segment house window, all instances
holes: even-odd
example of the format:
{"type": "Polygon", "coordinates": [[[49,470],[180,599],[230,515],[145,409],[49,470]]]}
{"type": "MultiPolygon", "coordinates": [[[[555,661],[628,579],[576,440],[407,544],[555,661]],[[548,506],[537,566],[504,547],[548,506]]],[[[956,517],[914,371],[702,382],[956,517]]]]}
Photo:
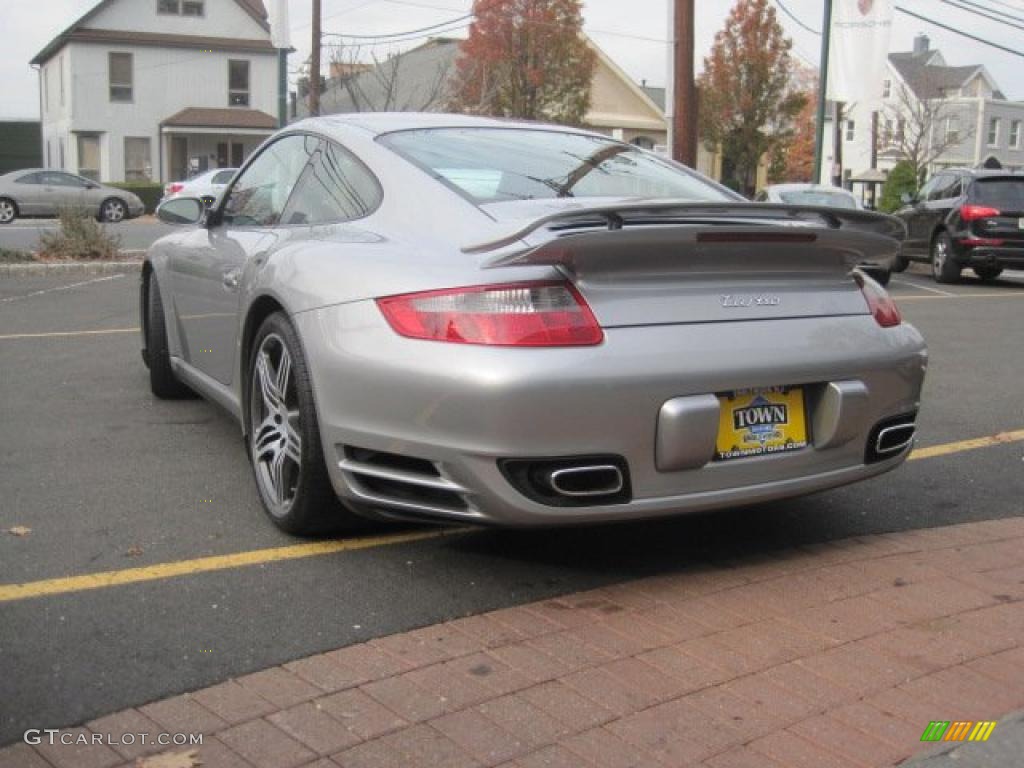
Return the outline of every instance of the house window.
{"type": "Polygon", "coordinates": [[[1001,120],[998,118],[990,118],[988,125],[987,140],[987,145],[991,147],[997,147],[999,143],[999,132],[1001,120]]]}
{"type": "Polygon", "coordinates": [[[150,138],[138,138],[126,137],[125,142],[125,181],[147,181],[151,179],[152,171],[150,151],[150,138]]]}
{"type": "Polygon", "coordinates": [[[855,137],[855,120],[846,120],[846,128],[845,137],[846,141],[853,141],[855,137]]]}
{"type": "Polygon", "coordinates": [[[229,60],[229,105],[248,107],[250,103],[250,61],[234,60],[229,60]]]}
{"type": "Polygon", "coordinates": [[[188,16],[204,16],[204,10],[205,0],[157,0],[157,10],[158,14],[164,14],[188,16]]]}
{"type": "Polygon", "coordinates": [[[100,140],[98,136],[92,135],[78,135],[78,174],[97,183],[100,179],[100,140]]]}
{"type": "Polygon", "coordinates": [[[893,145],[894,135],[893,131],[894,125],[893,120],[890,118],[885,118],[883,122],[882,137],[882,144],[887,147],[893,145]]]}
{"type": "Polygon", "coordinates": [[[884,79],[883,84],[882,97],[886,99],[890,98],[892,89],[892,83],[891,79],[884,79]]]}
{"type": "Polygon", "coordinates": [[[110,52],[109,57],[109,81],[110,101],[115,102],[131,102],[133,98],[133,55],[129,53],[120,53],[110,52]]]}
{"type": "Polygon", "coordinates": [[[947,144],[952,144],[959,143],[960,137],[960,122],[958,116],[951,116],[946,120],[945,140],[947,144]]]}
{"type": "Polygon", "coordinates": [[[1009,146],[1013,149],[1019,149],[1021,146],[1021,120],[1013,120],[1010,122],[1009,137],[1009,146]]]}

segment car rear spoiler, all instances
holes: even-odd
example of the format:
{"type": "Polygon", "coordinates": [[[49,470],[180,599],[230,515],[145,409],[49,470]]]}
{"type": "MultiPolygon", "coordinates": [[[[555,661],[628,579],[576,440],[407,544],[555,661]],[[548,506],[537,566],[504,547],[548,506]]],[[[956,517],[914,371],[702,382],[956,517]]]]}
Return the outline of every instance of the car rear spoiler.
{"type": "Polygon", "coordinates": [[[901,242],[906,236],[906,225],[896,217],[860,210],[790,205],[739,202],[721,203],[647,203],[639,201],[634,203],[587,207],[565,210],[535,219],[495,239],[462,247],[463,252],[469,254],[484,254],[502,250],[543,229],[556,236],[579,235],[599,229],[614,231],[626,229],[671,227],[679,237],[685,229],[700,229],[707,234],[709,229],[727,228],[731,230],[745,230],[751,237],[757,232],[763,237],[770,235],[766,228],[780,237],[785,233],[804,236],[810,231],[833,230],[871,235],[901,242]]]}

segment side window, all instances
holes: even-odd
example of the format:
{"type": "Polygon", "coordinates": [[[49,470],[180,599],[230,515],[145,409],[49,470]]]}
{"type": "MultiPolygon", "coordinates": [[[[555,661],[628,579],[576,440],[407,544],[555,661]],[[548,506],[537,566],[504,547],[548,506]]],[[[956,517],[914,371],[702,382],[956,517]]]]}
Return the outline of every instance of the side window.
{"type": "Polygon", "coordinates": [[[938,199],[937,192],[947,183],[947,178],[943,173],[932,178],[925,186],[922,190],[920,196],[922,200],[930,201],[938,199]]]}
{"type": "Polygon", "coordinates": [[[319,139],[304,135],[290,135],[276,141],[264,149],[246,169],[231,188],[223,210],[223,222],[229,226],[274,226],[278,223],[304,167],[319,146],[319,139]]]}
{"type": "Polygon", "coordinates": [[[940,177],[941,180],[934,191],[930,199],[939,200],[945,200],[958,197],[960,188],[960,180],[958,176],[951,174],[947,174],[940,177]]]}
{"type": "Polygon", "coordinates": [[[229,183],[235,172],[234,170],[220,172],[214,175],[211,183],[215,185],[225,185],[229,183]]]}
{"type": "Polygon", "coordinates": [[[42,183],[42,178],[43,174],[39,173],[30,173],[16,179],[16,183],[21,184],[30,184],[37,185],[42,183]]]}
{"type": "Polygon", "coordinates": [[[343,222],[365,217],[377,207],[381,198],[380,186],[369,170],[348,151],[329,141],[324,141],[321,147],[301,178],[284,214],[282,223],[286,225],[311,225],[343,222]]]}

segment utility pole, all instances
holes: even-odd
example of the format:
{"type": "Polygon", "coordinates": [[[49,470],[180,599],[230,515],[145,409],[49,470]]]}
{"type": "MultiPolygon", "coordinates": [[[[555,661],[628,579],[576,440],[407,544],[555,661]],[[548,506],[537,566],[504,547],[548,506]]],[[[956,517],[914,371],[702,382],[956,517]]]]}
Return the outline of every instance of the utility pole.
{"type": "Polygon", "coordinates": [[[818,98],[815,128],[816,132],[815,143],[815,150],[812,183],[820,183],[823,151],[824,125],[828,72],[828,64],[832,11],[832,0],[825,0],[820,61],[818,98]]]}
{"type": "Polygon", "coordinates": [[[310,115],[315,116],[320,115],[320,83],[322,36],[321,24],[322,20],[321,0],[312,0],[312,47],[311,54],[309,107],[310,115]]]}
{"type": "Polygon", "coordinates": [[[669,145],[672,158],[690,167],[697,167],[697,117],[698,103],[694,77],[695,38],[694,33],[694,0],[672,0],[672,22],[670,27],[672,36],[670,63],[670,86],[666,95],[671,102],[668,112],[670,141],[669,145]]]}

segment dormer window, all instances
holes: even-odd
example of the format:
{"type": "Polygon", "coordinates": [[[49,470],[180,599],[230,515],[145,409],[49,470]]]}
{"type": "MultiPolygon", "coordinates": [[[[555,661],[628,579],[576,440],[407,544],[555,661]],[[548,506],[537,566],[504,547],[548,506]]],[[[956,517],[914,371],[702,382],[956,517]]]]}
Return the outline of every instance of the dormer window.
{"type": "Polygon", "coordinates": [[[885,100],[891,98],[892,92],[892,83],[891,79],[883,79],[883,85],[882,96],[885,100]]]}
{"type": "Polygon", "coordinates": [[[158,14],[189,16],[204,16],[204,10],[205,0],[157,0],[157,10],[158,14]]]}

